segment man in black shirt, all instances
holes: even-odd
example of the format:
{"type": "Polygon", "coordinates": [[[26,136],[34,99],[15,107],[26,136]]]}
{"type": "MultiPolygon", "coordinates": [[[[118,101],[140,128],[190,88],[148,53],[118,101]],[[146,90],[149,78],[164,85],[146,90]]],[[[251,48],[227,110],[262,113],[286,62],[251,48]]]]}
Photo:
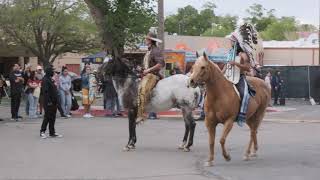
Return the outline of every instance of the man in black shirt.
{"type": "Polygon", "coordinates": [[[281,88],[281,80],[280,73],[278,70],[275,75],[272,77],[272,81],[271,82],[272,88],[274,95],[274,105],[279,105],[278,103],[278,99],[280,94],[281,88]]]}
{"type": "Polygon", "coordinates": [[[58,137],[62,137],[62,135],[57,134],[55,131],[55,126],[54,128],[56,117],[56,115],[58,103],[58,94],[57,87],[56,87],[52,78],[54,74],[54,70],[52,66],[50,65],[47,69],[46,67],[45,73],[46,73],[42,80],[41,89],[41,93],[43,94],[44,106],[44,116],[40,132],[40,137],[44,139],[48,137],[46,136],[45,132],[48,124],[49,124],[49,137],[55,138],[58,137]]]}
{"type": "Polygon", "coordinates": [[[24,79],[20,70],[20,66],[18,64],[14,64],[12,72],[11,72],[9,77],[11,90],[11,109],[12,119],[18,121],[18,118],[20,118],[18,115],[21,99],[21,97],[23,90],[24,79]]]}

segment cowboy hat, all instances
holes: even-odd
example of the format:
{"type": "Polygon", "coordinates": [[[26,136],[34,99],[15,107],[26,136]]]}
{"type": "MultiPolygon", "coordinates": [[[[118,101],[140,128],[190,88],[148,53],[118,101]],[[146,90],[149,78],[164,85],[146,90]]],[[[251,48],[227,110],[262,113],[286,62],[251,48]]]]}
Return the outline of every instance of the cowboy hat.
{"type": "Polygon", "coordinates": [[[161,43],[162,43],[162,40],[158,39],[156,34],[155,33],[149,32],[146,37],[146,39],[149,39],[156,42],[161,43]]]}

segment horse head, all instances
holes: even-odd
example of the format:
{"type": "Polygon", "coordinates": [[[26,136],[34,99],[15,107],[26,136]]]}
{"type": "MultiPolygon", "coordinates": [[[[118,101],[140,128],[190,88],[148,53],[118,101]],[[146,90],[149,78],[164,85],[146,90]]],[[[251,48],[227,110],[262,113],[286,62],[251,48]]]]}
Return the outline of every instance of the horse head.
{"type": "Polygon", "coordinates": [[[117,58],[115,59],[111,59],[103,64],[99,69],[99,75],[104,78],[103,79],[112,77],[116,77],[127,78],[129,74],[134,74],[134,63],[133,63],[129,60],[125,58],[117,58]]]}
{"type": "Polygon", "coordinates": [[[197,55],[197,59],[194,64],[191,71],[191,75],[189,81],[189,85],[194,88],[200,85],[204,85],[209,79],[210,77],[210,70],[209,66],[211,63],[208,58],[208,57],[205,52],[204,52],[202,56],[199,56],[197,52],[196,55],[197,55]]]}

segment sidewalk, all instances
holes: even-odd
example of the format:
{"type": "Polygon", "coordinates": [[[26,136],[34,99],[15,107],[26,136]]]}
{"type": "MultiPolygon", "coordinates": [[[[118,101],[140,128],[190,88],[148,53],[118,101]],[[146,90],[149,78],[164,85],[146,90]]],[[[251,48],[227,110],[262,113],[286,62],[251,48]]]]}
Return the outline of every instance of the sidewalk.
{"type": "MultiPolygon", "coordinates": [[[[287,100],[287,106],[276,106],[267,108],[267,112],[265,118],[268,121],[284,121],[288,120],[301,122],[302,121],[316,121],[320,120],[320,105],[311,106],[308,101],[300,100],[287,100]]],[[[5,119],[9,119],[11,115],[10,114],[10,104],[7,98],[2,100],[4,101],[0,105],[0,118],[5,119]]],[[[158,118],[182,118],[181,110],[174,108],[168,111],[158,113],[158,118]]],[[[92,106],[92,114],[97,117],[104,117],[107,112],[104,110],[102,105],[100,106],[92,106]]],[[[72,112],[74,117],[78,117],[76,118],[82,117],[83,111],[83,107],[79,107],[81,108],[77,111],[72,112]]],[[[20,114],[25,117],[24,107],[26,102],[22,102],[20,109],[20,114]]],[[[193,112],[196,118],[199,116],[200,110],[198,109],[193,112]]],[[[100,105],[99,101],[97,104],[100,105]]]]}

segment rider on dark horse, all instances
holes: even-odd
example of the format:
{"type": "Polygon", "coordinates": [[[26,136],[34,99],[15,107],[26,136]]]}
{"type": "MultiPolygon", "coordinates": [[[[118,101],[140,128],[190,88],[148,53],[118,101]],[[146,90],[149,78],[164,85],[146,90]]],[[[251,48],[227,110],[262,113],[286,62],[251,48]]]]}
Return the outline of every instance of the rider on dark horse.
{"type": "Polygon", "coordinates": [[[165,65],[163,54],[160,48],[158,46],[157,48],[157,43],[162,43],[161,39],[157,39],[157,37],[155,33],[149,32],[145,39],[148,47],[148,50],[144,57],[142,71],[142,79],[139,85],[138,94],[138,112],[137,117],[138,117],[136,122],[144,121],[146,119],[145,115],[144,117],[145,105],[150,98],[151,92],[152,90],[155,86],[157,82],[158,81],[163,78],[160,72],[161,70],[165,65]]]}

